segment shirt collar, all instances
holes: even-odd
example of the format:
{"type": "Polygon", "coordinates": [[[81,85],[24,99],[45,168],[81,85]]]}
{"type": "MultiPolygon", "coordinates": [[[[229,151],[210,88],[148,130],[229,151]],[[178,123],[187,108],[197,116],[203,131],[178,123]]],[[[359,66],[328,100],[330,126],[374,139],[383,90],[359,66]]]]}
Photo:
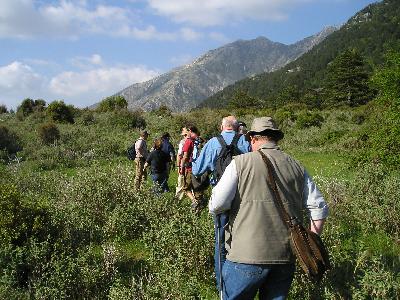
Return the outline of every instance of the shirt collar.
{"type": "Polygon", "coordinates": [[[280,149],[276,142],[272,141],[269,141],[264,144],[260,146],[260,149],[280,149]]]}

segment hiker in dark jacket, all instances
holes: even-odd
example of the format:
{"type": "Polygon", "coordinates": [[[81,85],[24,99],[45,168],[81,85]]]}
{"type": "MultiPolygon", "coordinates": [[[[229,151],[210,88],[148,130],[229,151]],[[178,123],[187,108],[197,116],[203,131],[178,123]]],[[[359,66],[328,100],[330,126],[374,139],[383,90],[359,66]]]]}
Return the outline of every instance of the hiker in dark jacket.
{"type": "Polygon", "coordinates": [[[161,150],[165,153],[170,156],[170,163],[168,163],[167,168],[167,180],[168,182],[169,175],[171,171],[171,170],[175,164],[176,158],[175,150],[173,146],[170,141],[170,134],[167,132],[165,132],[161,137],[162,144],[161,146],[161,150]]]}
{"type": "Polygon", "coordinates": [[[171,157],[167,154],[161,150],[162,146],[162,142],[161,139],[156,139],[154,143],[153,150],[149,155],[146,160],[145,168],[150,166],[151,172],[151,177],[155,185],[155,189],[158,193],[161,188],[161,192],[169,192],[168,183],[168,163],[171,162],[171,157]]]}

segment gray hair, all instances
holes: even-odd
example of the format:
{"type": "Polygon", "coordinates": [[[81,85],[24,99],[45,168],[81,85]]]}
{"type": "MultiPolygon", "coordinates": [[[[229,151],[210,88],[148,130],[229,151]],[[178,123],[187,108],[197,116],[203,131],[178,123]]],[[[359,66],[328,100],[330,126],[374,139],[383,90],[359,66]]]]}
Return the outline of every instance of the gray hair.
{"type": "Polygon", "coordinates": [[[222,119],[222,126],[226,128],[231,128],[236,130],[238,126],[238,122],[236,118],[233,116],[227,116],[222,119]]]}

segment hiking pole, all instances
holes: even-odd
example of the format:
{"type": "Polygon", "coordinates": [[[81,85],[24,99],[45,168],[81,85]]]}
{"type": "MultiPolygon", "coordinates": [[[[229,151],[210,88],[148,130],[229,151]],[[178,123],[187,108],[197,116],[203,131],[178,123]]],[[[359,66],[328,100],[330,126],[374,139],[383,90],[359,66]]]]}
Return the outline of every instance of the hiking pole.
{"type": "Polygon", "coordinates": [[[223,300],[223,292],[222,273],[222,265],[221,260],[222,256],[221,251],[221,242],[220,231],[221,227],[220,220],[220,215],[216,215],[217,231],[217,237],[218,257],[218,262],[219,276],[220,300],[223,300]]]}

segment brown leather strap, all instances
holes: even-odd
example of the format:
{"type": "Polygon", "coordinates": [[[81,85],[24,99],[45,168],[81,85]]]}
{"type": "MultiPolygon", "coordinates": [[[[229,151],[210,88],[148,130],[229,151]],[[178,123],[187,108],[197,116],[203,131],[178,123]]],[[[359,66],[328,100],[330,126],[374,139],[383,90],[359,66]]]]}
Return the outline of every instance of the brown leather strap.
{"type": "Polygon", "coordinates": [[[293,224],[292,220],[295,219],[291,217],[285,208],[285,207],[279,193],[274,175],[275,169],[270,160],[260,149],[258,151],[260,154],[264,162],[265,162],[268,173],[267,182],[268,185],[272,190],[274,194],[275,198],[275,203],[277,206],[280,213],[280,215],[282,219],[288,228],[294,225],[293,224]]]}

